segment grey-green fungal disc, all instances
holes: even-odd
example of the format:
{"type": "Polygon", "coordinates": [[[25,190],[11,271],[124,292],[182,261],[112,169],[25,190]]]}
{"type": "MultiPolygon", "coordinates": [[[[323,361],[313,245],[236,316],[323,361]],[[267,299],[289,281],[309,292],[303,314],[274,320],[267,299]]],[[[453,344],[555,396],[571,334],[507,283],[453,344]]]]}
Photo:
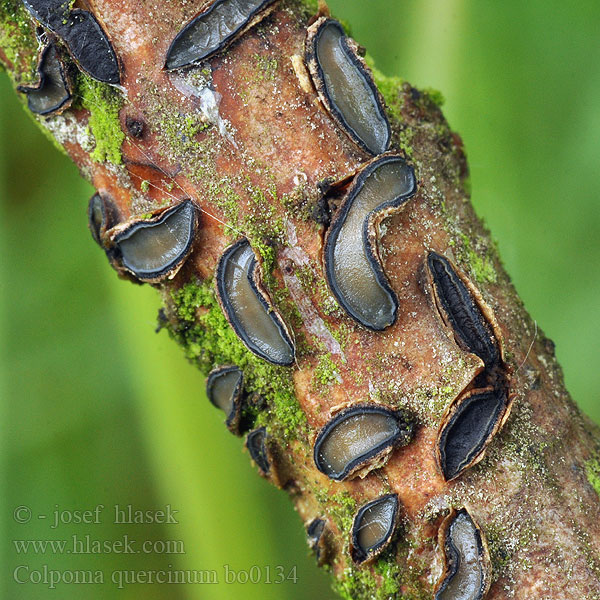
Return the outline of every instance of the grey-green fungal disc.
{"type": "Polygon", "coordinates": [[[183,28],[173,41],[167,53],[165,68],[169,70],[178,69],[208,58],[225,47],[240,33],[257,20],[261,11],[274,2],[274,0],[217,0],[205,11],[198,15],[183,28]]]}
{"type": "Polygon", "coordinates": [[[444,546],[446,566],[446,575],[435,595],[435,600],[481,600],[485,595],[489,586],[489,559],[486,548],[479,529],[469,514],[465,509],[460,509],[452,519],[445,532],[444,546]]]}
{"type": "Polygon", "coordinates": [[[330,19],[315,23],[313,31],[309,30],[307,46],[307,62],[316,87],[322,101],[334,118],[349,136],[361,147],[375,156],[388,150],[391,137],[391,130],[379,93],[370,73],[363,60],[356,54],[356,45],[347,38],[340,23],[330,19]]]}
{"type": "Polygon", "coordinates": [[[61,111],[68,107],[72,98],[69,81],[66,72],[54,43],[50,42],[43,50],[40,59],[38,69],[40,80],[38,86],[18,86],[18,90],[27,94],[28,108],[34,113],[42,115],[50,115],[61,111]]]}
{"type": "Polygon", "coordinates": [[[234,433],[239,433],[239,424],[242,406],[243,388],[243,374],[240,368],[233,366],[226,366],[213,369],[208,376],[206,386],[207,397],[212,404],[223,411],[226,416],[226,426],[234,433]]]}
{"type": "Polygon", "coordinates": [[[196,221],[195,209],[191,200],[187,200],[161,214],[157,220],[139,220],[116,235],[114,241],[120,252],[123,266],[142,281],[157,281],[170,275],[179,267],[190,251],[194,236],[196,221]]]}
{"type": "Polygon", "coordinates": [[[337,414],[322,428],[316,439],[314,449],[314,460],[318,469],[332,479],[339,481],[347,479],[372,463],[376,462],[389,454],[394,446],[405,445],[411,440],[412,426],[404,412],[391,410],[378,405],[356,405],[337,414]]]}
{"type": "Polygon", "coordinates": [[[259,284],[258,264],[254,253],[247,240],[243,239],[227,249],[222,256],[217,267],[216,275],[218,296],[224,311],[232,327],[248,349],[271,363],[288,366],[294,363],[295,357],[294,344],[282,319],[267,300],[259,284]]]}
{"type": "Polygon", "coordinates": [[[377,556],[391,541],[398,521],[399,503],[397,494],[389,494],[378,498],[361,507],[353,520],[351,552],[353,561],[360,564],[377,556]]]}
{"type": "Polygon", "coordinates": [[[386,328],[395,322],[398,308],[397,298],[389,283],[381,265],[377,250],[377,235],[371,222],[377,215],[399,207],[416,192],[416,183],[413,170],[401,157],[388,155],[372,162],[358,175],[333,220],[326,236],[324,254],[326,276],[331,290],[340,304],[350,316],[367,328],[378,331],[386,328]]]}

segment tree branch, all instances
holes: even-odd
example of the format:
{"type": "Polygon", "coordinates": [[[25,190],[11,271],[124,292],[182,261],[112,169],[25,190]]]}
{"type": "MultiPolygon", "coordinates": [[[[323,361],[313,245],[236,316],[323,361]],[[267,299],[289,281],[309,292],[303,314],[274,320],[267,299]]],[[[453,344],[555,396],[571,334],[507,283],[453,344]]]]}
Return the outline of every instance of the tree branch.
{"type": "MultiPolygon", "coordinates": [[[[503,270],[490,238],[471,208],[466,187],[467,167],[459,135],[451,132],[432,96],[373,71],[391,123],[391,153],[414,170],[417,185],[380,224],[371,223],[372,264],[398,303],[394,321],[379,332],[352,314],[326,268],[327,246],[366,174],[380,164],[347,130],[328,102],[306,46],[308,28],[316,32],[315,8],[292,0],[275,3],[229,46],[196,67],[173,71],[163,69],[172,40],[195,15],[193,7],[172,4],[160,20],[135,3],[91,2],[89,7],[108,35],[120,64],[120,87],[112,87],[81,71],[56,40],[73,81],[73,104],[59,115],[36,117],[41,127],[60,143],[99,193],[91,227],[121,277],[155,284],[165,303],[161,323],[203,372],[231,364],[243,372],[243,391],[229,424],[235,432],[265,431],[249,437],[262,474],[287,491],[310,531],[321,562],[330,565],[339,591],[348,598],[391,597],[449,597],[452,579],[452,521],[464,508],[480,529],[483,547],[489,546],[490,572],[484,551],[480,554],[481,590],[490,598],[592,598],[600,595],[598,560],[597,429],[577,411],[565,390],[551,344],[531,321],[503,270]],[[356,406],[374,407],[402,423],[402,448],[387,444],[376,460],[362,464],[364,478],[338,480],[312,457],[315,443],[356,406]],[[259,311],[245,324],[229,299],[224,251],[245,237],[257,259],[254,283],[295,349],[291,366],[277,366],[246,339],[259,311]],[[169,264],[144,276],[123,245],[139,228],[174,221],[186,200],[192,199],[191,238],[169,264]],[[483,393],[502,398],[483,448],[452,472],[447,461],[453,445],[439,446],[453,426],[467,439],[472,429],[454,421],[466,401],[483,393]],[[359,553],[352,529],[365,504],[390,495],[398,499],[398,516],[382,554],[359,553]],[[442,271],[429,260],[433,252],[441,257],[442,271]],[[214,281],[220,263],[223,280],[214,281]]],[[[0,59],[17,85],[35,84],[38,53],[34,24],[21,5],[8,3],[1,14],[0,59]]]]}

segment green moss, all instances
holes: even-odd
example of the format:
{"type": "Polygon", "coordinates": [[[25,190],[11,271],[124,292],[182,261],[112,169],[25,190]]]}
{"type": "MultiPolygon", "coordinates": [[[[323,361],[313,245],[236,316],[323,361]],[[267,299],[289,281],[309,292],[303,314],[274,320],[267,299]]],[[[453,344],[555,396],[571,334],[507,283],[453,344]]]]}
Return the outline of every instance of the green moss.
{"type": "Polygon", "coordinates": [[[349,567],[344,570],[341,578],[334,582],[333,589],[345,600],[356,600],[362,598],[373,600],[421,600],[430,599],[430,592],[425,589],[416,575],[409,569],[403,569],[398,561],[392,548],[377,559],[373,566],[373,570],[365,567],[349,567]],[[404,588],[406,595],[401,593],[404,588]]]}
{"type": "Polygon", "coordinates": [[[20,83],[30,83],[37,80],[37,63],[38,45],[33,30],[31,18],[21,2],[17,0],[0,0],[0,46],[7,58],[13,66],[14,74],[10,68],[8,71],[12,78],[20,83]]]}
{"type": "Polygon", "coordinates": [[[401,92],[401,87],[404,82],[400,77],[392,77],[384,75],[375,65],[374,60],[367,54],[365,59],[372,72],[374,80],[385,101],[389,115],[398,123],[403,123],[402,111],[403,103],[401,92]]]}
{"type": "Polygon", "coordinates": [[[257,68],[255,72],[255,80],[258,82],[267,81],[271,81],[275,79],[276,73],[278,66],[278,60],[275,58],[271,58],[258,54],[254,54],[253,57],[257,68]]]}
{"type": "Polygon", "coordinates": [[[469,266],[469,268],[476,281],[480,283],[495,283],[497,280],[497,275],[492,262],[492,253],[487,250],[483,256],[474,250],[470,238],[465,234],[461,233],[460,238],[462,242],[462,247],[458,249],[460,259],[469,266]]]}
{"type": "Polygon", "coordinates": [[[436,105],[440,108],[444,105],[445,101],[443,94],[439,91],[435,89],[431,88],[426,88],[422,90],[422,91],[425,96],[436,105]]]}
{"type": "Polygon", "coordinates": [[[254,249],[259,252],[263,260],[263,275],[268,286],[268,278],[274,267],[276,255],[274,244],[284,242],[284,227],[283,220],[277,214],[276,207],[278,200],[275,188],[271,187],[267,192],[251,184],[248,179],[248,188],[250,199],[249,210],[242,220],[241,227],[254,249]]]}
{"type": "Polygon", "coordinates": [[[140,185],[140,188],[143,193],[147,193],[149,190],[150,186],[150,182],[146,180],[143,180],[140,185]]]}
{"type": "Polygon", "coordinates": [[[123,104],[123,100],[119,92],[114,88],[108,85],[94,80],[83,73],[79,73],[76,81],[77,103],[90,112],[89,123],[90,130],[95,140],[95,147],[90,156],[95,162],[104,162],[109,161],[115,164],[122,164],[121,146],[125,138],[119,119],[119,112],[123,104]]]}
{"type": "Polygon", "coordinates": [[[224,178],[217,182],[209,181],[208,194],[214,204],[222,210],[225,218],[233,227],[226,229],[226,233],[232,236],[233,239],[240,236],[236,230],[239,218],[239,208],[241,203],[241,199],[238,193],[232,187],[231,182],[228,178],[224,178]]]}
{"type": "Polygon", "coordinates": [[[501,576],[509,565],[512,557],[512,553],[508,551],[504,539],[506,534],[501,527],[499,527],[494,523],[489,523],[486,527],[485,535],[488,545],[495,579],[501,576]]]}
{"type": "Polygon", "coordinates": [[[587,478],[590,484],[594,489],[600,497],[600,452],[597,452],[594,456],[585,463],[585,470],[587,478]]]}
{"type": "MultiPolygon", "coordinates": [[[[306,222],[311,221],[315,205],[314,198],[311,202],[311,196],[310,191],[307,187],[305,182],[301,182],[293,188],[292,192],[281,194],[280,199],[281,204],[289,213],[293,213],[295,217],[306,222]]],[[[318,225],[313,221],[313,226],[318,227],[318,225]]]]}
{"type": "Polygon", "coordinates": [[[249,200],[244,216],[240,218],[240,207],[242,199],[233,186],[233,181],[227,177],[209,186],[209,197],[222,211],[229,227],[228,232],[233,239],[239,238],[242,233],[250,242],[253,248],[260,254],[263,261],[263,276],[266,287],[270,287],[272,283],[270,276],[275,264],[276,254],[275,246],[284,242],[284,226],[282,218],[277,214],[277,206],[279,202],[274,185],[270,186],[266,191],[252,184],[249,178],[245,177],[243,181],[249,200]]]}
{"type": "Polygon", "coordinates": [[[344,600],[356,600],[360,598],[379,599],[379,588],[376,580],[370,570],[366,569],[358,569],[351,567],[347,567],[344,571],[340,579],[334,581],[333,586],[334,591],[344,600]]]}
{"type": "Polygon", "coordinates": [[[318,11],[318,0],[302,0],[301,2],[303,6],[306,10],[308,15],[311,16],[315,15],[318,11]]]}
{"type": "Polygon", "coordinates": [[[399,147],[408,159],[412,159],[414,156],[414,151],[412,141],[414,135],[414,131],[410,128],[402,128],[399,133],[398,138],[398,145],[399,147]]]}
{"type": "Polygon", "coordinates": [[[340,529],[344,538],[348,538],[351,530],[354,517],[357,508],[355,499],[346,491],[337,492],[332,494],[329,490],[318,487],[313,490],[316,499],[327,513],[334,521],[340,529]]]}
{"type": "Polygon", "coordinates": [[[391,552],[388,552],[377,560],[374,566],[375,571],[382,577],[382,583],[380,587],[381,591],[381,596],[384,598],[397,597],[400,591],[401,571],[400,566],[391,552]]]}
{"type": "Polygon", "coordinates": [[[171,293],[177,325],[169,325],[169,332],[184,349],[187,358],[195,364],[206,374],[217,365],[234,364],[244,370],[246,391],[259,393],[267,402],[269,410],[261,414],[261,424],[277,430],[287,440],[293,439],[307,432],[307,419],[296,399],[291,373],[288,368],[272,365],[256,356],[244,346],[227,321],[218,303],[211,282],[199,284],[188,283],[182,288],[171,293]]]}
{"type": "Polygon", "coordinates": [[[316,382],[322,386],[326,386],[339,379],[339,373],[337,365],[331,358],[331,354],[327,353],[320,356],[316,369],[315,369],[313,377],[316,382]]]}
{"type": "MultiPolygon", "coordinates": [[[[330,292],[324,277],[316,277],[318,266],[309,264],[295,268],[295,273],[303,288],[308,294],[316,298],[319,306],[323,313],[328,316],[341,314],[340,306],[330,292]]],[[[332,333],[337,340],[336,334],[333,330],[332,333]]],[[[343,346],[342,342],[338,338],[338,342],[343,346]]],[[[342,322],[338,327],[342,327],[342,322]]]]}
{"type": "MultiPolygon", "coordinates": [[[[150,94],[152,101],[149,106],[150,120],[157,132],[161,132],[158,138],[160,145],[159,150],[161,155],[180,163],[187,176],[196,183],[204,183],[204,179],[211,180],[207,175],[207,167],[215,168],[209,159],[209,154],[214,145],[214,137],[206,136],[199,140],[199,134],[210,128],[210,124],[205,122],[199,112],[180,113],[167,102],[157,86],[150,86],[150,94]]],[[[214,170],[209,174],[214,176],[214,170]]]]}

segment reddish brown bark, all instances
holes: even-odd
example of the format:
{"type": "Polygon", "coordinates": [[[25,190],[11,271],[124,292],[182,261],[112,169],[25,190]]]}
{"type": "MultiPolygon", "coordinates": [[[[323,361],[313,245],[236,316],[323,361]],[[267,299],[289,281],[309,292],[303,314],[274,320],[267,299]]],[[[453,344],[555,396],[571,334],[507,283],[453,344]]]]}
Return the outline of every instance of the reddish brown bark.
{"type": "MultiPolygon", "coordinates": [[[[232,241],[245,234],[256,249],[273,248],[276,262],[267,286],[287,321],[293,327],[298,348],[296,366],[276,371],[292,377],[295,395],[309,425],[292,437],[276,424],[276,393],[266,394],[267,423],[272,439],[275,483],[287,488],[304,522],[324,517],[328,532],[327,562],[349,597],[431,598],[444,560],[437,539],[438,528],[451,508],[468,507],[490,544],[493,572],[489,599],[599,598],[600,513],[597,493],[586,477],[585,466],[598,447],[598,429],[579,413],[564,388],[551,343],[532,323],[501,265],[488,235],[472,210],[464,185],[467,169],[460,138],[450,131],[437,105],[406,83],[386,100],[394,105],[393,146],[414,166],[419,183],[416,196],[386,221],[381,247],[384,270],[400,302],[397,322],[382,333],[362,328],[337,307],[326,286],[321,253],[325,228],[311,217],[322,201],[324,182],[347,182],[371,159],[343,133],[322,107],[301,64],[307,25],[315,18],[297,1],[278,2],[272,14],[203,67],[185,74],[165,72],[163,65],[170,41],[198,9],[185,3],[140,4],[126,0],[94,0],[89,5],[107,31],[122,65],[123,106],[118,114],[124,136],[122,164],[95,162],[73,123],[86,126],[90,112],[80,106],[41,124],[56,132],[61,125],[68,128],[60,142],[98,191],[116,202],[123,221],[189,197],[202,213],[193,252],[175,278],[160,284],[170,328],[178,335],[185,325],[170,292],[212,279],[219,256],[232,241]],[[505,426],[491,441],[484,460],[450,483],[445,481],[434,458],[439,426],[449,407],[482,369],[482,360],[460,348],[441,323],[422,267],[429,249],[451,257],[473,283],[500,331],[514,406],[505,426]],[[370,401],[411,412],[417,429],[413,442],[394,451],[386,465],[363,478],[341,483],[332,482],[315,468],[311,453],[316,433],[340,407],[370,401]],[[374,566],[352,567],[348,549],[348,517],[355,508],[380,495],[397,492],[403,514],[396,549],[374,566]],[[337,374],[330,382],[319,382],[318,369],[325,357],[335,364],[337,374]],[[143,123],[143,135],[135,137],[127,122],[143,123]],[[200,98],[201,80],[210,81],[212,91],[200,98]],[[201,108],[207,99],[218,104],[212,114],[201,108]],[[203,117],[206,128],[188,126],[190,115],[196,126],[203,117]],[[490,263],[484,275],[479,260],[490,263]]],[[[0,57],[19,82],[26,72],[0,52],[0,57]]],[[[199,324],[209,307],[197,305],[196,320],[199,324]]],[[[344,187],[328,195],[334,209],[344,187]]],[[[210,361],[217,367],[218,351],[210,361]]]]}

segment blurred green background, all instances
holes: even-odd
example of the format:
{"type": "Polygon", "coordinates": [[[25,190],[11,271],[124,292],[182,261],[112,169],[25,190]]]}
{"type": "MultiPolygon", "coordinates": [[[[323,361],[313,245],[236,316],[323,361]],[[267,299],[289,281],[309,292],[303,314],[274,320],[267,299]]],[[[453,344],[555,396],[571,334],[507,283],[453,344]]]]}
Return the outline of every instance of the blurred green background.
{"type": "MultiPolygon", "coordinates": [[[[206,403],[203,377],[187,364],[166,333],[154,334],[158,298],[154,290],[119,281],[86,229],[86,204],[93,190],[79,178],[76,169],[43,138],[20,105],[5,75],[0,75],[0,189],[2,376],[2,588],[3,598],[126,598],[299,600],[332,597],[327,576],[317,570],[307,552],[301,523],[285,496],[268,485],[251,468],[239,440],[226,433],[220,414],[206,403]],[[39,554],[18,554],[12,540],[70,538],[72,534],[110,540],[158,540],[183,540],[185,553],[169,554],[160,545],[150,554],[62,555],[49,549],[39,554]],[[143,571],[157,569],[216,570],[220,585],[127,585],[121,590],[110,581],[112,571],[143,571]],[[93,586],[14,583],[13,571],[20,564],[43,574],[43,565],[52,570],[102,569],[107,583],[93,586]],[[115,503],[154,511],[171,504],[179,524],[120,525],[112,523],[115,503]],[[91,509],[102,503],[101,523],[65,525],[52,529],[53,512],[91,509]],[[225,584],[224,567],[252,573],[261,583],[225,584]],[[285,575],[296,565],[297,583],[273,584],[281,566],[285,575]],[[18,505],[31,508],[31,522],[17,524],[12,513],[18,505]]],[[[485,2],[473,0],[331,0],[332,11],[351,24],[354,37],[372,53],[382,71],[408,79],[415,85],[439,88],[446,98],[445,112],[453,128],[462,134],[470,160],[474,204],[491,229],[507,268],[532,316],[555,342],[570,392],[585,412],[600,422],[598,347],[600,335],[600,43],[600,6],[596,0],[567,3],[556,0],[485,2]]]]}

